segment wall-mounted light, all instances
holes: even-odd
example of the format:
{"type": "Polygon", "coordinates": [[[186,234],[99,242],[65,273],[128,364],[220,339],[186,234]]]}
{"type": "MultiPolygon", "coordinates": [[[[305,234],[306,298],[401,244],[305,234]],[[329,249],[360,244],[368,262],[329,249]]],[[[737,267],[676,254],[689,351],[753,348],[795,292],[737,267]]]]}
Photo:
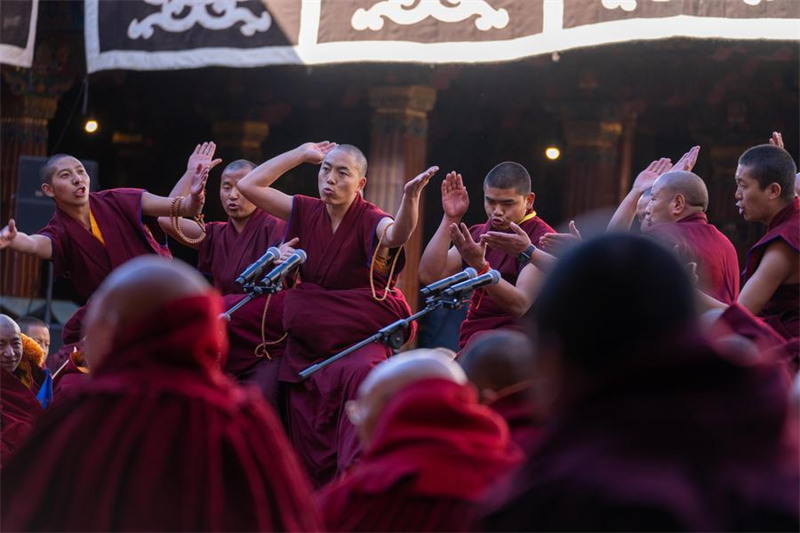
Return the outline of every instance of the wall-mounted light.
{"type": "Polygon", "coordinates": [[[89,134],[93,134],[98,130],[99,126],[98,122],[93,119],[89,119],[85,121],[84,130],[89,134]]]}
{"type": "Polygon", "coordinates": [[[561,152],[559,148],[555,146],[548,146],[545,150],[545,155],[548,160],[554,161],[560,158],[561,152]]]}

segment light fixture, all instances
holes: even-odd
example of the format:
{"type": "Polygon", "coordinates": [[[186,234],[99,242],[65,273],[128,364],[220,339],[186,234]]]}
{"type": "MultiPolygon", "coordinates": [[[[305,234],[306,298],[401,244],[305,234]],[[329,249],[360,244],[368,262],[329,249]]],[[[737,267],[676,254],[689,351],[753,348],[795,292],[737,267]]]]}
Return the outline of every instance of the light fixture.
{"type": "Polygon", "coordinates": [[[548,146],[545,150],[545,155],[549,160],[554,161],[560,158],[561,152],[559,148],[555,146],[548,146]]]}
{"type": "Polygon", "coordinates": [[[98,129],[99,125],[97,121],[93,119],[88,119],[85,123],[84,128],[86,132],[90,134],[94,134],[98,129]]]}

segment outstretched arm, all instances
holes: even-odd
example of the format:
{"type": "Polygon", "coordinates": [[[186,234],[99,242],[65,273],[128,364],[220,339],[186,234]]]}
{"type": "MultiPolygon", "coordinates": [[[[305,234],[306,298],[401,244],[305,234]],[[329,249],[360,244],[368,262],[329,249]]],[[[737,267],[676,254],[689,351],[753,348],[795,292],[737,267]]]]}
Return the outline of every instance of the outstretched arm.
{"type": "Polygon", "coordinates": [[[338,145],[327,141],[317,143],[306,143],[294,149],[279,155],[265,162],[254,169],[238,182],[237,186],[242,195],[264,211],[284,220],[288,220],[291,214],[293,197],[271,187],[278,178],[287,172],[303,163],[321,164],[327,154],[338,145]]]}
{"type": "MultiPolygon", "coordinates": [[[[178,181],[170,193],[170,199],[179,196],[185,197],[192,194],[193,186],[197,180],[196,175],[198,168],[202,169],[207,167],[209,171],[221,162],[221,159],[213,159],[216,147],[212,141],[197,145],[187,162],[187,170],[178,181]]],[[[181,217],[178,221],[179,227],[184,236],[193,241],[200,238],[203,234],[202,228],[194,221],[181,217]]],[[[173,227],[171,217],[158,217],[159,224],[163,231],[178,241],[196,250],[200,245],[185,242],[173,227]]]]}
{"type": "Polygon", "coordinates": [[[382,246],[389,249],[398,247],[406,243],[416,227],[419,216],[419,200],[422,191],[439,168],[436,166],[432,166],[405,185],[402,200],[394,221],[387,217],[380,221],[377,230],[379,236],[385,234],[382,246]]]}
{"type": "Polygon", "coordinates": [[[643,193],[653,185],[659,176],[669,171],[672,167],[670,159],[666,158],[661,158],[650,163],[650,165],[640,173],[634,181],[631,191],[624,198],[615,212],[607,228],[608,232],[617,231],[626,232],[630,230],[636,215],[637,204],[643,193]]]}
{"type": "Polygon", "coordinates": [[[469,204],[469,198],[461,175],[452,171],[446,175],[441,187],[444,214],[439,227],[425,248],[420,260],[418,275],[421,283],[428,284],[455,273],[460,270],[461,262],[461,256],[455,247],[451,248],[450,227],[459,223],[466,212],[469,204]]]}
{"type": "Polygon", "coordinates": [[[50,239],[43,235],[28,235],[22,232],[17,231],[14,219],[10,219],[8,225],[0,231],[0,249],[10,248],[23,253],[34,255],[44,260],[50,260],[52,257],[52,243],[50,239]]]}

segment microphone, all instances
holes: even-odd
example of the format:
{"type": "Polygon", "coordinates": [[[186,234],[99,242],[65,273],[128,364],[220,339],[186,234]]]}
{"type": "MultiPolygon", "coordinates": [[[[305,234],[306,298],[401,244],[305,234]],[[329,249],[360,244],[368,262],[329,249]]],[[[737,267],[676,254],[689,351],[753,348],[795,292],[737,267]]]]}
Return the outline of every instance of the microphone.
{"type": "Polygon", "coordinates": [[[477,277],[477,271],[473,268],[470,267],[454,275],[442,279],[426,286],[420,290],[421,296],[425,298],[437,294],[454,285],[477,277]]]}
{"type": "Polygon", "coordinates": [[[281,251],[276,247],[270,247],[264,255],[250,265],[235,279],[235,283],[243,286],[250,283],[263,274],[267,267],[281,257],[281,251]]]}
{"type": "Polygon", "coordinates": [[[282,263],[274,268],[262,278],[260,284],[269,286],[273,286],[278,284],[297,267],[306,261],[307,255],[303,250],[297,249],[282,263]]]}
{"type": "Polygon", "coordinates": [[[475,278],[456,284],[449,288],[443,291],[442,295],[446,297],[451,297],[460,296],[473,290],[488,285],[493,285],[499,283],[501,276],[497,270],[492,269],[488,272],[475,278]]]}

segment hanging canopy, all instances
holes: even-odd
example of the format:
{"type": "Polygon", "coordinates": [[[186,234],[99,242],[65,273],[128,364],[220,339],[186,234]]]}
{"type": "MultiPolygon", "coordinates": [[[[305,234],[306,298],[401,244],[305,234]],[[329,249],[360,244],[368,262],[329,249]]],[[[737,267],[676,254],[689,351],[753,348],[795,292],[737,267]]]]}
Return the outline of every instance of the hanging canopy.
{"type": "Polygon", "coordinates": [[[86,0],[85,28],[88,72],[110,69],[150,70],[195,68],[207,66],[251,67],[280,64],[325,64],[351,62],[466,63],[503,61],[576,48],[631,41],[675,38],[800,40],[800,2],[796,0],[443,0],[144,0],[114,1],[86,0]]]}

